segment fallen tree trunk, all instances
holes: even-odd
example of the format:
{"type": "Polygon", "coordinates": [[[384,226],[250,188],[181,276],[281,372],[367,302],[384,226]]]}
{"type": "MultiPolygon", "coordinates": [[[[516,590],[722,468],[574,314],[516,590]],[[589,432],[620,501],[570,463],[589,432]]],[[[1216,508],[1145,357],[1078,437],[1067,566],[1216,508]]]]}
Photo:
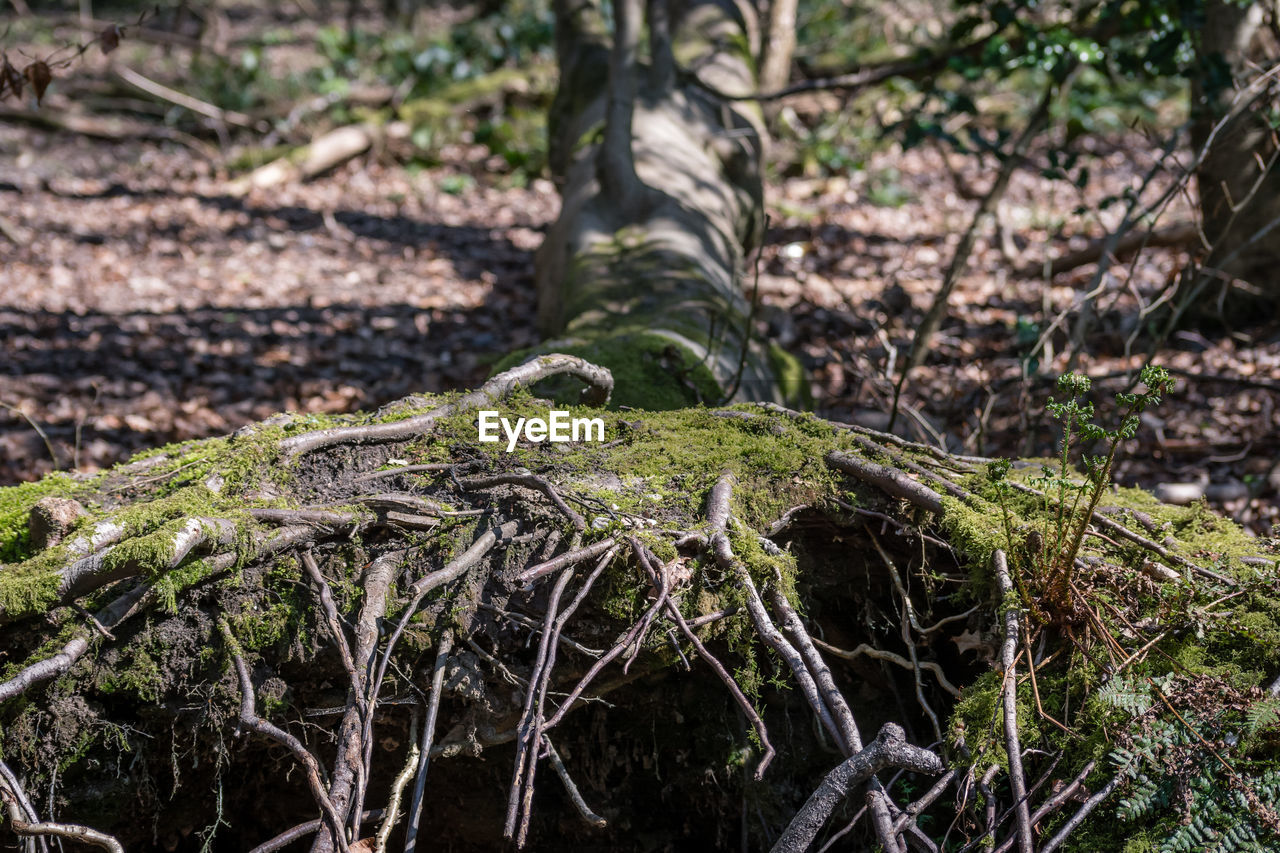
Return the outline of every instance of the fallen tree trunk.
{"type": "Polygon", "coordinates": [[[650,3],[649,61],[638,57],[644,3],[634,0],[616,5],[620,36],[611,44],[597,0],[561,0],[556,4],[561,82],[549,117],[550,166],[563,198],[563,209],[538,254],[539,322],[553,349],[578,354],[613,371],[619,380],[619,403],[659,408],[732,399],[799,400],[808,392],[795,360],[754,332],[752,300],[743,295],[748,259],[764,229],[761,170],[764,138],[758,109],[712,96],[706,87],[733,95],[755,91],[752,51],[756,28],[750,8],[712,2],[650,3]],[[677,55],[688,72],[676,68],[677,55]]]}
{"type": "Polygon", "coordinates": [[[1223,741],[1225,726],[1266,725],[1267,694],[1241,683],[1274,680],[1276,649],[1264,633],[1222,634],[1218,624],[1262,625],[1276,616],[1275,566],[1255,542],[1201,512],[1123,495],[1096,520],[1096,543],[1083,551],[1067,611],[1036,597],[1026,503],[1006,528],[981,462],[767,405],[651,412],[571,408],[573,417],[601,419],[604,441],[477,442],[482,407],[529,419],[548,413],[524,388],[554,374],[579,378],[596,405],[609,393],[609,374],[572,356],[541,356],[468,395],[369,418],[282,417],[227,438],[177,446],[93,477],[60,477],[0,491],[0,647],[6,655],[0,792],[22,812],[19,834],[54,825],[133,850],[187,849],[184,831],[214,836],[213,849],[281,849],[285,841],[352,850],[360,838],[400,838],[400,827],[364,825],[371,815],[411,815],[415,835],[442,845],[495,846],[505,835],[535,850],[585,844],[647,850],[651,842],[800,849],[868,807],[873,818],[857,836],[919,849],[963,839],[1053,846],[1053,832],[1128,833],[1130,826],[1086,821],[1099,799],[1063,830],[1071,799],[1054,786],[1114,790],[1218,770],[1222,785],[1246,798],[1207,817],[1202,832],[1225,832],[1227,818],[1265,840],[1266,763],[1276,759],[1270,741],[1223,741]],[[1184,626],[1198,624],[1210,657],[1166,676],[1167,658],[1186,654],[1184,626]],[[929,748],[862,744],[858,732],[890,722],[905,729],[908,744],[946,740],[929,748]],[[1013,584],[996,585],[987,565],[1010,547],[1013,584]],[[1021,765],[1004,765],[1002,731],[1021,733],[1021,765]],[[844,794],[874,768],[903,768],[853,797],[844,794]],[[1141,739],[1180,719],[1163,752],[1141,739]],[[1145,532],[1160,525],[1181,544],[1155,544],[1145,532]],[[1143,572],[1157,558],[1187,571],[1143,572]],[[1160,603],[1170,594],[1192,604],[1177,612],[1160,603]],[[1220,551],[1204,565],[1206,529],[1220,551]],[[1076,736],[1055,743],[1050,719],[1076,736]],[[1211,652],[1231,635],[1230,657],[1211,652]],[[742,826],[743,801],[757,817],[742,826]],[[1226,704],[1196,704],[1211,692],[1226,704]]]}

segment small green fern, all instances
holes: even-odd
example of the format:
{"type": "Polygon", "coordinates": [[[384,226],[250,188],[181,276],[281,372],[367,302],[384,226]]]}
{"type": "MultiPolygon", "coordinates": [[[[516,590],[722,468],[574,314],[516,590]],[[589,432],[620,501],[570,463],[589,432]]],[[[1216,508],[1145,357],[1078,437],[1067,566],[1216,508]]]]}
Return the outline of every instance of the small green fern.
{"type": "MultiPolygon", "coordinates": [[[[1226,766],[1217,747],[1238,742],[1242,731],[1251,738],[1280,720],[1280,703],[1270,699],[1257,700],[1240,709],[1238,704],[1225,703],[1216,707],[1202,702],[1174,714],[1168,702],[1193,680],[1168,676],[1150,681],[1118,676],[1097,693],[1102,702],[1131,716],[1129,741],[1113,748],[1110,759],[1128,783],[1115,812],[1123,822],[1170,825],[1170,816],[1177,821],[1155,848],[1161,853],[1272,853],[1280,848],[1280,768],[1262,766],[1226,766]]],[[[1203,697],[1204,686],[1195,687],[1203,697]]]]}

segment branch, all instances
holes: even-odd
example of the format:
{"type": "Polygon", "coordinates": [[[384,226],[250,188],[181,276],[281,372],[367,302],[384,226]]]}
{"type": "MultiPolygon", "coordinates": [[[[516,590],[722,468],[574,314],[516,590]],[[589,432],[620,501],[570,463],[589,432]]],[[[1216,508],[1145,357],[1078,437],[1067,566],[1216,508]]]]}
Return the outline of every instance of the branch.
{"type": "Polygon", "coordinates": [[[1001,655],[1004,670],[1002,691],[1006,747],[1008,756],[1011,792],[1015,802],[1015,813],[1017,821],[1019,853],[1033,853],[1033,843],[1025,777],[1023,771],[1017,721],[1017,681],[1015,655],[1020,632],[1018,613],[1019,602],[1016,598],[1004,551],[997,549],[993,556],[994,569],[1002,597],[1002,606],[1004,610],[1005,634],[1001,655]]]}
{"type": "Polygon", "coordinates": [[[582,394],[581,404],[599,406],[607,403],[613,388],[613,378],[609,371],[575,356],[560,354],[549,354],[539,356],[493,377],[478,389],[464,395],[453,403],[396,422],[317,430],[283,440],[279,446],[289,458],[327,447],[343,444],[382,443],[410,439],[431,431],[438,419],[463,411],[471,410],[505,397],[520,387],[527,387],[550,376],[568,374],[583,380],[587,385],[582,394]]]}
{"type": "Polygon", "coordinates": [[[339,849],[347,853],[348,849],[344,828],[344,822],[339,816],[322,782],[322,770],[317,760],[294,736],[258,716],[255,709],[255,693],[247,666],[240,652],[238,643],[225,619],[220,619],[218,625],[232,658],[238,677],[241,694],[240,722],[247,728],[256,733],[261,734],[285,746],[304,768],[312,795],[324,814],[339,849]]]}
{"type": "Polygon", "coordinates": [[[942,761],[933,753],[907,743],[903,729],[894,723],[886,723],[875,740],[864,749],[851,756],[831,771],[792,820],[772,849],[773,853],[800,853],[807,850],[834,809],[847,798],[851,790],[871,779],[880,770],[891,766],[904,768],[920,773],[937,774],[943,771],[942,761]]]}
{"type": "Polygon", "coordinates": [[[906,500],[910,503],[938,515],[943,513],[942,495],[932,489],[912,479],[894,468],[865,460],[841,451],[829,451],[823,459],[828,465],[878,488],[892,496],[906,500]]]}

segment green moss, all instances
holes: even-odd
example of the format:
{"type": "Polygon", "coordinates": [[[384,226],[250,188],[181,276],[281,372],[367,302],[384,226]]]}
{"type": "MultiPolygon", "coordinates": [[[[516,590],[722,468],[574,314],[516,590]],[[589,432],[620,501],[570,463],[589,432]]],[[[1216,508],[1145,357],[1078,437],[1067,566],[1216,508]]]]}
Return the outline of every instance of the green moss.
{"type": "MultiPolygon", "coordinates": [[[[720,399],[722,395],[714,375],[694,354],[665,336],[648,332],[637,332],[612,335],[588,342],[556,342],[554,351],[581,357],[592,363],[608,368],[614,377],[615,387],[610,402],[610,408],[626,407],[656,411],[672,410],[720,399]]],[[[534,385],[535,392],[566,403],[576,400],[579,384],[572,380],[555,377],[534,385]]],[[[550,349],[541,347],[515,353],[494,365],[495,374],[550,349]]]]}
{"type": "Polygon", "coordinates": [[[300,611],[298,601],[278,601],[265,608],[260,608],[255,604],[249,605],[239,613],[228,618],[233,631],[244,648],[253,651],[261,651],[269,648],[293,635],[299,627],[297,623],[300,611]]]}
{"type": "Polygon", "coordinates": [[[775,342],[770,341],[768,348],[768,360],[782,392],[784,403],[790,407],[807,410],[812,408],[814,402],[810,387],[809,377],[798,358],[784,350],[775,342]]]}
{"type": "Polygon", "coordinates": [[[140,643],[133,643],[124,647],[124,660],[111,669],[102,671],[97,686],[104,693],[130,693],[147,702],[158,702],[165,688],[164,677],[160,666],[150,650],[140,643]]]}
{"type": "Polygon", "coordinates": [[[0,488],[0,563],[15,562],[28,558],[31,554],[27,521],[31,508],[42,498],[52,496],[75,498],[83,494],[91,493],[100,478],[77,480],[61,472],[55,472],[38,481],[0,488]]]}

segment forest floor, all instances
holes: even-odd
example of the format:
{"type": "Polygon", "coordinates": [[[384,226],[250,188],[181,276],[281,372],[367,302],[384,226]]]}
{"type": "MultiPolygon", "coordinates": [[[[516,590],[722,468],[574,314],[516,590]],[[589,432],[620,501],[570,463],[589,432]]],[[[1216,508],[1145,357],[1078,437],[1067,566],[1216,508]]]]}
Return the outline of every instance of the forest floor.
{"type": "MultiPolygon", "coordinates": [[[[522,187],[491,168],[493,158],[483,145],[445,145],[437,167],[406,169],[384,154],[364,155],[312,181],[237,196],[224,161],[177,142],[129,139],[112,142],[0,120],[0,420],[0,485],[34,478],[55,468],[101,469],[145,447],[223,433],[278,411],[341,412],[373,408],[407,394],[476,386],[499,356],[536,342],[532,257],[560,202],[550,181],[537,179],[522,187]]],[[[1001,207],[1000,233],[981,238],[926,365],[913,371],[903,393],[901,427],[921,439],[987,455],[1052,455],[1054,437],[1043,406],[1069,359],[1105,392],[1118,391],[1148,358],[1174,371],[1180,383],[1165,405],[1147,417],[1117,471],[1123,484],[1207,483],[1210,501],[1260,534],[1280,520],[1280,322],[1235,332],[1185,331],[1154,341],[1142,316],[1188,261],[1183,249],[1151,249],[1115,267],[1092,298],[1093,326],[1077,325],[1096,267],[1087,265],[1053,278],[1016,272],[1080,248],[1115,218],[1113,214],[1073,215],[1139,184],[1150,163],[1150,142],[1132,133],[1096,143],[1093,179],[1085,191],[1022,168],[1001,207]],[[1026,358],[1043,330],[1061,315],[1062,326],[1032,361],[1026,358]]],[[[774,336],[810,370],[816,411],[828,417],[884,426],[896,374],[995,167],[976,157],[883,145],[859,170],[822,178],[773,178],[766,189],[771,222],[760,260],[760,333],[774,336]]],[[[1163,222],[1190,217],[1180,200],[1163,222]]]]}

